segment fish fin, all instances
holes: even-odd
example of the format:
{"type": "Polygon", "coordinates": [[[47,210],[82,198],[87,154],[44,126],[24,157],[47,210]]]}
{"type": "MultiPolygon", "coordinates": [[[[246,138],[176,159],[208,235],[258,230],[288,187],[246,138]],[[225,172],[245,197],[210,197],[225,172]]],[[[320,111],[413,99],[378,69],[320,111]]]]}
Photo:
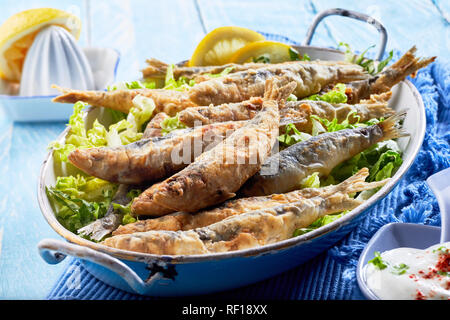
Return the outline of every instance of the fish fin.
{"type": "Polygon", "coordinates": [[[368,99],[364,99],[359,102],[361,104],[365,104],[369,105],[370,104],[374,104],[387,103],[390,99],[392,95],[392,91],[388,91],[380,94],[372,94],[368,99]]]}
{"type": "Polygon", "coordinates": [[[352,210],[361,204],[363,201],[358,199],[352,198],[346,193],[340,192],[335,193],[329,196],[325,199],[325,205],[324,207],[328,209],[323,213],[328,214],[349,210],[352,210]]]}
{"type": "Polygon", "coordinates": [[[286,100],[289,96],[295,89],[297,85],[295,81],[291,81],[284,85],[282,85],[284,79],[279,77],[269,78],[265,83],[265,87],[264,100],[275,100],[277,101],[286,100]]]}
{"type": "Polygon", "coordinates": [[[410,136],[409,135],[405,130],[398,127],[398,123],[403,120],[406,117],[407,111],[405,110],[398,112],[392,116],[391,116],[385,120],[377,124],[382,130],[384,134],[383,139],[384,140],[388,140],[406,136],[410,136]]]}
{"type": "MultiPolygon", "coordinates": [[[[369,104],[364,105],[367,109],[368,114],[370,114],[372,118],[377,118],[375,119],[383,118],[387,118],[392,116],[395,115],[396,111],[394,110],[385,103],[373,103],[369,104]]],[[[371,119],[366,119],[369,120],[371,119]]]]}

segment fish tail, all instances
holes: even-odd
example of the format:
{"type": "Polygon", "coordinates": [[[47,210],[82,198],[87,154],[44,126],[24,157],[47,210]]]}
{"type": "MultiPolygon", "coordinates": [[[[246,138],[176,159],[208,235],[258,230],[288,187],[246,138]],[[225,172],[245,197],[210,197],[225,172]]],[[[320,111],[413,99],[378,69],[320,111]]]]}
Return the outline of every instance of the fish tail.
{"type": "Polygon", "coordinates": [[[52,102],[65,103],[75,103],[78,101],[89,102],[83,100],[90,100],[90,95],[86,94],[86,92],[85,92],[64,88],[54,84],[50,87],[56,89],[62,93],[58,96],[52,99],[52,102]]]}
{"type": "Polygon", "coordinates": [[[275,100],[277,101],[286,100],[289,96],[295,89],[297,85],[295,81],[288,82],[287,84],[283,85],[283,78],[275,77],[268,79],[265,83],[265,87],[264,100],[275,100]]]}
{"type": "Polygon", "coordinates": [[[418,49],[414,46],[404,54],[399,60],[389,67],[384,70],[377,78],[375,82],[371,86],[371,93],[379,93],[384,92],[388,90],[394,85],[401,81],[409,75],[414,77],[416,72],[420,69],[425,67],[429,64],[435,61],[436,57],[426,58],[415,57],[416,50],[418,49]]]}
{"type": "Polygon", "coordinates": [[[362,168],[355,174],[344,181],[337,185],[335,192],[342,192],[348,194],[359,192],[366,190],[370,190],[385,185],[390,179],[385,179],[381,181],[365,182],[365,179],[369,176],[369,172],[368,168],[362,168]]]}
{"type": "Polygon", "coordinates": [[[399,122],[403,121],[406,116],[407,112],[406,110],[403,110],[391,116],[385,120],[377,124],[382,130],[383,132],[383,140],[388,140],[406,136],[409,136],[409,132],[408,134],[404,129],[398,127],[399,122]]]}
{"type": "MultiPolygon", "coordinates": [[[[370,117],[379,119],[380,118],[387,118],[393,116],[396,112],[385,103],[371,103],[364,106],[367,108],[367,113],[370,114],[370,117]]],[[[366,119],[369,120],[371,119],[366,119]]]]}
{"type": "Polygon", "coordinates": [[[325,215],[344,211],[348,210],[352,210],[361,204],[364,201],[354,198],[350,197],[348,193],[339,192],[329,196],[324,199],[323,206],[324,210],[321,215],[325,215]]]}
{"type": "Polygon", "coordinates": [[[146,62],[148,66],[142,70],[142,73],[144,78],[160,77],[165,77],[166,71],[167,73],[168,64],[154,58],[150,58],[152,59],[147,59],[146,62]]]}
{"type": "Polygon", "coordinates": [[[390,99],[392,96],[392,91],[388,91],[380,94],[373,94],[367,99],[362,100],[361,99],[360,104],[364,104],[368,105],[373,104],[387,103],[390,99]]]}

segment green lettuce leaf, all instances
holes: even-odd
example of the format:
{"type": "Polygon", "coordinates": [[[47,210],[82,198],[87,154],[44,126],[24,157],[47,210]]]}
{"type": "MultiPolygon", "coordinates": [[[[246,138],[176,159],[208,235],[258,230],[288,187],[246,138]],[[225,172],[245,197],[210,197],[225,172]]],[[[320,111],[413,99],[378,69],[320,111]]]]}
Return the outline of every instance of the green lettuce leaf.
{"type": "Polygon", "coordinates": [[[366,166],[369,170],[369,176],[367,179],[368,182],[379,181],[393,176],[403,162],[400,151],[395,141],[391,140],[379,143],[358,154],[350,159],[335,167],[330,174],[335,180],[339,182],[344,180],[355,174],[355,173],[366,166]]]}
{"type": "Polygon", "coordinates": [[[68,125],[70,128],[68,134],[67,134],[65,143],[54,142],[50,143],[49,148],[53,149],[55,161],[67,162],[67,157],[70,152],[77,148],[87,148],[105,146],[106,144],[106,131],[102,125],[96,120],[93,125],[93,128],[89,130],[85,130],[84,111],[86,104],[80,102],[74,103],[73,112],[70,118],[68,125]]]}
{"type": "Polygon", "coordinates": [[[112,204],[115,210],[118,210],[124,214],[123,218],[122,219],[122,225],[124,225],[138,221],[137,220],[131,213],[131,206],[134,198],[138,197],[142,192],[142,191],[138,189],[133,189],[127,193],[127,197],[131,200],[130,201],[127,205],[123,205],[114,203],[112,204]]]}
{"type": "Polygon", "coordinates": [[[286,125],[285,129],[285,133],[279,136],[278,135],[278,140],[281,144],[281,148],[284,148],[290,146],[299,142],[308,140],[312,136],[306,133],[302,132],[301,132],[296,128],[294,124],[291,123],[286,125]]]}
{"type": "Polygon", "coordinates": [[[72,198],[77,198],[89,201],[105,201],[104,194],[115,193],[117,189],[117,184],[111,183],[107,181],[91,176],[87,177],[80,175],[75,176],[57,177],[55,185],[53,189],[64,193],[68,195],[72,198]]]}
{"type": "Polygon", "coordinates": [[[190,80],[188,81],[186,77],[182,76],[177,80],[175,80],[173,72],[173,70],[175,66],[173,64],[169,65],[166,72],[164,89],[169,90],[185,91],[187,90],[194,85],[195,85],[195,81],[194,80],[190,80]]]}
{"type": "Polygon", "coordinates": [[[330,223],[342,217],[350,211],[346,211],[339,213],[330,215],[326,215],[320,218],[319,218],[306,228],[300,228],[295,230],[293,234],[293,237],[299,236],[312,231],[330,223]]]}
{"type": "Polygon", "coordinates": [[[166,118],[160,125],[162,130],[161,131],[163,136],[175,130],[182,129],[186,128],[186,125],[182,124],[179,120],[179,116],[177,112],[177,115],[173,117],[166,118]]]}
{"type": "Polygon", "coordinates": [[[301,188],[319,188],[321,184],[319,176],[319,172],[314,172],[314,173],[308,176],[301,181],[301,188]]]}
{"type": "Polygon", "coordinates": [[[144,89],[155,89],[157,84],[153,81],[143,81],[135,80],[137,81],[125,82],[121,82],[107,87],[107,91],[122,90],[144,89]]]}
{"type": "Polygon", "coordinates": [[[317,94],[315,94],[304,99],[306,100],[321,101],[325,101],[325,102],[337,104],[338,103],[346,103],[347,101],[347,96],[345,93],[346,89],[346,85],[341,83],[337,83],[333,88],[333,89],[321,95],[317,94]]]}
{"type": "Polygon", "coordinates": [[[299,52],[295,49],[292,47],[290,47],[289,50],[289,54],[291,61],[310,61],[311,59],[308,54],[304,53],[302,57],[299,52]]]}
{"type": "Polygon", "coordinates": [[[346,43],[340,41],[338,47],[345,46],[345,56],[347,61],[357,64],[361,66],[371,75],[375,75],[382,71],[387,64],[392,60],[393,56],[393,49],[388,53],[388,57],[386,59],[379,62],[378,63],[372,59],[364,57],[368,50],[376,46],[374,45],[370,46],[359,55],[353,53],[350,46],[346,43]]]}
{"type": "Polygon", "coordinates": [[[109,146],[114,146],[125,145],[141,139],[145,125],[152,117],[155,107],[153,100],[141,95],[137,95],[133,100],[134,107],[132,107],[125,120],[122,113],[112,113],[119,121],[113,124],[107,130],[96,118],[91,129],[86,131],[84,117],[85,114],[84,109],[86,104],[79,102],[75,103],[73,109],[73,113],[70,118],[68,125],[70,129],[66,137],[65,143],[55,142],[50,143],[49,147],[53,150],[55,161],[64,162],[68,161],[67,157],[69,153],[76,149],[109,146]]]}
{"type": "Polygon", "coordinates": [[[234,67],[229,67],[225,68],[222,72],[215,74],[205,74],[203,75],[211,78],[217,78],[222,77],[229,74],[232,70],[233,72],[234,67]]]}
{"type": "Polygon", "coordinates": [[[61,224],[70,231],[74,232],[99,218],[103,217],[106,213],[111,202],[113,196],[117,190],[117,185],[94,177],[84,177],[77,175],[78,176],[58,177],[54,187],[46,188],[46,192],[49,199],[55,208],[56,217],[61,224]]]}

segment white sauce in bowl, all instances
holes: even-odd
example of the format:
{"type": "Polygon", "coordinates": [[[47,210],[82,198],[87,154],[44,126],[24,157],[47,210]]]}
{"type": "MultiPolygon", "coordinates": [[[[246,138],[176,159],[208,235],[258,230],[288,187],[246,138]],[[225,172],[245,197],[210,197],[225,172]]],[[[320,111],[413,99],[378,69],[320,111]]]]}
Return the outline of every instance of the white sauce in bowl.
{"type": "Polygon", "coordinates": [[[437,244],[424,250],[409,248],[397,248],[383,253],[368,263],[364,268],[364,272],[367,285],[380,299],[387,300],[426,300],[430,299],[437,300],[450,300],[450,242],[437,244]]]}

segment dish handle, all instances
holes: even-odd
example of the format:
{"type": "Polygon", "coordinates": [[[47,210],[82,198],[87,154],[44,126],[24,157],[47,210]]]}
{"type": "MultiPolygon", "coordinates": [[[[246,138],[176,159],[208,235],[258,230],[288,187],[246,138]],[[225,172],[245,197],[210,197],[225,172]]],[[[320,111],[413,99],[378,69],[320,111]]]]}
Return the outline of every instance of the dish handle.
{"type": "Polygon", "coordinates": [[[148,291],[151,286],[155,284],[158,279],[162,278],[162,272],[156,272],[145,281],[142,280],[131,268],[121,261],[107,254],[85,247],[74,244],[64,241],[53,239],[43,239],[37,244],[40,256],[49,264],[57,264],[64,260],[67,255],[73,256],[85,260],[95,263],[115,273],[125,280],[130,287],[137,293],[144,294],[148,291]]]}
{"type": "Polygon", "coordinates": [[[376,60],[379,61],[381,60],[384,54],[386,46],[387,40],[387,33],[385,28],[380,22],[368,15],[354,11],[340,8],[332,8],[323,11],[317,14],[307,32],[303,45],[307,46],[310,45],[312,38],[317,27],[320,22],[326,17],[332,15],[338,15],[351,18],[362,21],[374,26],[378,31],[380,35],[380,44],[378,52],[376,56],[376,60]]]}

